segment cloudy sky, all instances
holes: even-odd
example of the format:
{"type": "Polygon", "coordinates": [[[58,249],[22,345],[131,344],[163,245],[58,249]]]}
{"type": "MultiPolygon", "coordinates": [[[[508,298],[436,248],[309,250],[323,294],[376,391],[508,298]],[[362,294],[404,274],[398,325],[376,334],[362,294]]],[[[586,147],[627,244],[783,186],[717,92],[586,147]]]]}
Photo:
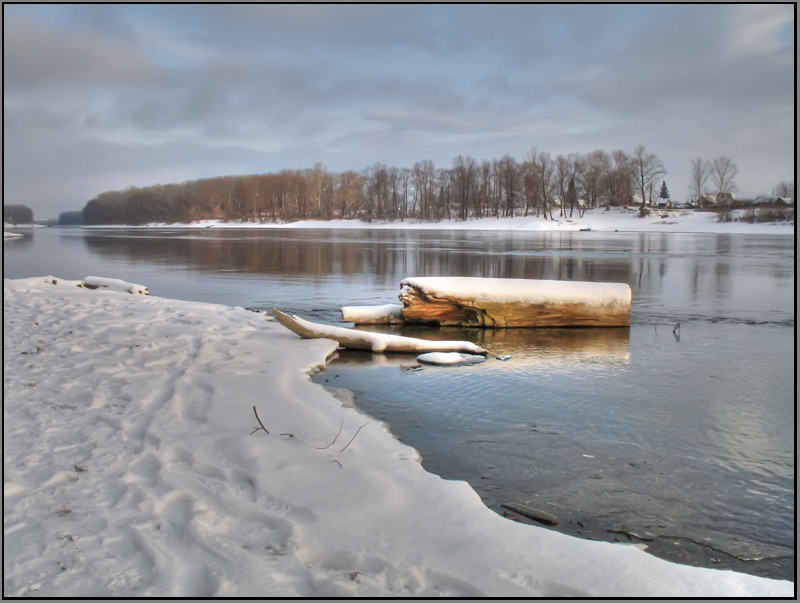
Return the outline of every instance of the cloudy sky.
{"type": "Polygon", "coordinates": [[[321,160],[330,170],[360,169],[376,161],[404,167],[424,158],[446,167],[458,153],[487,160],[507,153],[522,160],[532,147],[554,153],[645,146],[663,158],[673,198],[687,197],[691,157],[729,155],[739,166],[738,186],[742,194],[769,193],[776,182],[794,177],[794,14],[792,5],[606,6],[310,6],[4,5],[4,21],[4,203],[26,203],[42,218],[82,207],[91,197],[105,190],[229,174],[257,173],[308,167],[321,160]]]}

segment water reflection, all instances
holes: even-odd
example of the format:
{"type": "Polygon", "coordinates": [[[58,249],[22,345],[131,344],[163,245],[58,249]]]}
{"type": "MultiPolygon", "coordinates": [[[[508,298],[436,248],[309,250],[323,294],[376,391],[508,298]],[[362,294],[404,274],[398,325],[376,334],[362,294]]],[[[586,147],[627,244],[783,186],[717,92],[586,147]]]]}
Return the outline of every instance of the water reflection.
{"type": "MultiPolygon", "coordinates": [[[[437,329],[424,326],[400,326],[388,327],[363,325],[356,328],[363,331],[390,333],[436,341],[455,340],[471,341],[487,349],[489,353],[489,362],[468,370],[520,370],[533,368],[562,371],[572,370],[576,367],[608,368],[624,368],[630,366],[630,330],[626,328],[616,329],[589,328],[583,329],[483,329],[450,327],[437,329]],[[497,356],[510,355],[513,361],[508,363],[496,360],[497,356]]],[[[367,367],[407,366],[417,364],[413,355],[376,355],[351,351],[341,351],[337,364],[357,365],[367,367]]]]}
{"type": "Polygon", "coordinates": [[[574,232],[524,233],[411,231],[217,231],[188,232],[91,232],[82,238],[91,254],[136,263],[167,264],[219,278],[237,274],[284,284],[296,283],[353,285],[348,303],[394,302],[399,282],[406,276],[434,276],[438,275],[627,282],[634,290],[634,321],[640,323],[699,320],[755,321],[768,314],[771,321],[794,321],[792,304],[787,303],[786,291],[794,287],[793,237],[670,234],[664,233],[578,233],[574,232]],[[382,292],[376,300],[376,287],[382,292]]]}

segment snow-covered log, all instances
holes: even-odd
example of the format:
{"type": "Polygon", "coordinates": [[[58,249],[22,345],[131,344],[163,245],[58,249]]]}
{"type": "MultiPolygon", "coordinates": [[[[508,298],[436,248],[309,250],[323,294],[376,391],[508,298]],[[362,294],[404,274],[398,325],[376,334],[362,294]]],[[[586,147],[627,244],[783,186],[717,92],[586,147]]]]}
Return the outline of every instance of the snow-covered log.
{"type": "Polygon", "coordinates": [[[376,306],[344,306],[341,310],[344,322],[353,322],[357,324],[393,324],[402,323],[403,319],[401,313],[404,306],[397,304],[388,304],[376,306]]]}
{"type": "Polygon", "coordinates": [[[88,276],[83,279],[84,286],[89,289],[106,288],[113,291],[122,292],[133,294],[137,294],[150,295],[148,288],[142,285],[131,283],[118,279],[90,276],[88,276]]]}
{"type": "Polygon", "coordinates": [[[602,283],[567,281],[457,277],[422,277],[403,279],[399,299],[405,304],[401,314],[405,322],[436,323],[449,326],[510,327],[569,327],[578,326],[611,327],[630,326],[631,299],[632,295],[629,285],[622,283],[602,283]]]}
{"type": "Polygon", "coordinates": [[[314,339],[331,339],[338,342],[344,348],[370,351],[375,353],[392,352],[403,352],[412,353],[441,351],[464,352],[472,354],[487,354],[486,350],[470,342],[460,341],[433,341],[380,333],[369,332],[320,324],[307,321],[296,316],[290,316],[282,312],[278,308],[273,308],[273,314],[276,320],[288,329],[303,338],[314,339]]]}

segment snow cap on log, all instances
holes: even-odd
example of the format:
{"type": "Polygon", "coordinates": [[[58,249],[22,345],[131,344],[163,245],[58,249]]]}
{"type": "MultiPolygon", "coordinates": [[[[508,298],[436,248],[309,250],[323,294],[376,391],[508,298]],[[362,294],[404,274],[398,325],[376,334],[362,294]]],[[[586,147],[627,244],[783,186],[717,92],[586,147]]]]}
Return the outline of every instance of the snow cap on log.
{"type": "Polygon", "coordinates": [[[605,283],[574,281],[464,277],[413,277],[402,280],[401,286],[413,286],[427,294],[439,297],[466,299],[501,303],[554,304],[571,304],[578,303],[595,305],[618,304],[631,304],[632,294],[630,286],[624,283],[605,283]]]}
{"type": "Polygon", "coordinates": [[[83,279],[84,287],[91,289],[104,288],[113,291],[134,294],[150,295],[148,288],[142,285],[137,284],[118,279],[92,276],[88,276],[83,279]]]}

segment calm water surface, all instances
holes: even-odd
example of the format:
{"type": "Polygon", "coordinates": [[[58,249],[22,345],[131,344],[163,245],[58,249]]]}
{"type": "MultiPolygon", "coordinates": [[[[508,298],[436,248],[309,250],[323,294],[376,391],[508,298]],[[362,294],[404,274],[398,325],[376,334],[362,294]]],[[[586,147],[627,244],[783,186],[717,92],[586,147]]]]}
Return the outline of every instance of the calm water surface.
{"type": "Polygon", "coordinates": [[[511,354],[511,361],[490,360],[476,367],[412,370],[414,356],[376,356],[346,351],[315,381],[354,392],[359,408],[391,425],[392,432],[421,452],[425,468],[446,478],[468,480],[489,507],[502,514],[501,502],[518,502],[556,514],[562,521],[554,529],[583,537],[647,545],[652,554],[687,563],[794,580],[795,492],[795,319],[794,238],[778,236],[602,233],[531,233],[396,231],[90,231],[54,228],[31,231],[26,239],[4,244],[4,277],[13,278],[50,274],[76,280],[90,274],[116,277],[148,285],[154,295],[259,308],[278,307],[321,322],[338,323],[341,305],[395,303],[400,280],[407,276],[470,276],[628,282],[635,291],[631,329],[567,329],[503,330],[403,328],[396,332],[429,338],[467,338],[488,348],[492,356],[511,354]]]}

